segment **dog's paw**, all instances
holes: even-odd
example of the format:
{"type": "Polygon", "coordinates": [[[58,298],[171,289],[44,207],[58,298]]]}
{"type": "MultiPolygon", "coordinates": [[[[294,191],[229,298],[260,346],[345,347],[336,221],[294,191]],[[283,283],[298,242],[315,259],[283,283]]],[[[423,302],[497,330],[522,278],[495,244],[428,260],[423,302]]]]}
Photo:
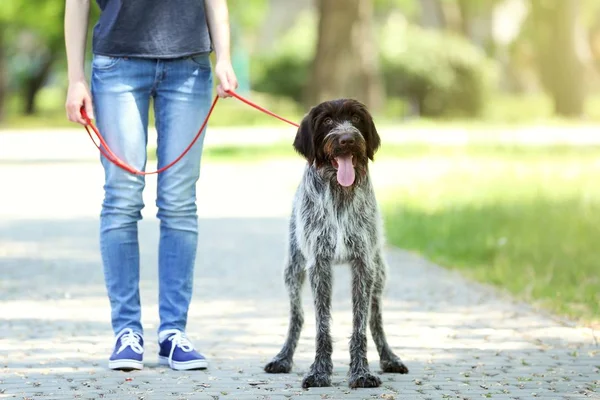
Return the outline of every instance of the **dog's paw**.
{"type": "Polygon", "coordinates": [[[364,372],[366,373],[354,374],[350,375],[349,384],[350,388],[371,388],[378,387],[382,384],[380,378],[368,372],[364,372]]]}
{"type": "Polygon", "coordinates": [[[268,373],[289,373],[292,368],[292,360],[275,358],[264,366],[264,371],[268,373]]]}
{"type": "Polygon", "coordinates": [[[331,379],[329,374],[323,373],[315,373],[311,372],[305,376],[302,382],[302,388],[317,387],[327,387],[331,386],[331,379]]]}
{"type": "Polygon", "coordinates": [[[383,372],[390,373],[394,373],[407,374],[409,371],[405,364],[398,358],[396,357],[392,359],[383,359],[380,361],[380,365],[383,372]]]}

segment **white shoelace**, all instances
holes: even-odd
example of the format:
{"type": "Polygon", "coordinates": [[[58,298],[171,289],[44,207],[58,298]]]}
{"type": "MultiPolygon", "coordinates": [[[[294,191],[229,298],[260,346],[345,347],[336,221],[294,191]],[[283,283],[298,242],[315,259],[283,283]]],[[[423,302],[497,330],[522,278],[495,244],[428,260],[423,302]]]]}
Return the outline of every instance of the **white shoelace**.
{"type": "Polygon", "coordinates": [[[178,331],[167,339],[172,342],[169,357],[168,356],[169,365],[172,369],[173,365],[173,354],[176,347],[179,347],[182,351],[186,352],[190,352],[194,350],[194,347],[185,334],[180,331],[178,331]]]}
{"type": "Polygon", "coordinates": [[[129,347],[138,354],[143,354],[143,348],[140,343],[142,337],[137,333],[133,332],[130,328],[123,330],[127,333],[124,333],[120,336],[121,344],[120,348],[118,349],[117,354],[129,347]]]}

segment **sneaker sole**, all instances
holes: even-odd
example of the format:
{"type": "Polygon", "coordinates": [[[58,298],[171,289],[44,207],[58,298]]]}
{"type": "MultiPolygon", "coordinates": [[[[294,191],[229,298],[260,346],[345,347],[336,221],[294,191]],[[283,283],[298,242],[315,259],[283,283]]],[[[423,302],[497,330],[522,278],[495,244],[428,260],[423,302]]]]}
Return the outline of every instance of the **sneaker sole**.
{"type": "MultiPolygon", "coordinates": [[[[205,360],[190,360],[192,361],[181,362],[173,361],[172,369],[177,370],[207,369],[208,367],[208,362],[205,360]]],[[[158,356],[160,365],[170,366],[168,357],[158,356]]]]}
{"type": "Polygon", "coordinates": [[[142,361],[130,360],[111,360],[108,365],[110,369],[117,370],[142,370],[143,368],[143,363],[142,361]]]}

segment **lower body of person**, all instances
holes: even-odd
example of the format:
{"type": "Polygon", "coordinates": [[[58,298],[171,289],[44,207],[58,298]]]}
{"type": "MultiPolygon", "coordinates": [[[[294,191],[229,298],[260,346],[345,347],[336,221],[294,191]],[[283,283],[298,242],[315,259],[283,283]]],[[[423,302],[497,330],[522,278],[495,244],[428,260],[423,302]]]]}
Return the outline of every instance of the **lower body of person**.
{"type": "MultiPolygon", "coordinates": [[[[150,101],[153,100],[157,137],[157,163],[159,168],[171,162],[186,148],[196,135],[211,105],[213,78],[209,54],[202,54],[176,59],[150,59],[93,55],[91,88],[97,127],[115,155],[137,169],[145,171],[147,160],[148,125],[150,101]]],[[[159,363],[178,370],[207,368],[207,359],[196,350],[185,334],[188,312],[192,296],[194,268],[198,241],[198,224],[196,200],[196,184],[199,179],[204,133],[180,162],[158,175],[156,202],[160,224],[160,234],[158,255],[159,301],[160,323],[158,329],[159,363]]],[[[142,219],[144,176],[131,174],[101,157],[105,173],[104,196],[100,217],[100,246],[106,286],[111,308],[111,320],[115,338],[115,347],[109,359],[109,369],[143,369],[144,341],[139,290],[140,260],[138,236],[138,221],[142,219]]]]}

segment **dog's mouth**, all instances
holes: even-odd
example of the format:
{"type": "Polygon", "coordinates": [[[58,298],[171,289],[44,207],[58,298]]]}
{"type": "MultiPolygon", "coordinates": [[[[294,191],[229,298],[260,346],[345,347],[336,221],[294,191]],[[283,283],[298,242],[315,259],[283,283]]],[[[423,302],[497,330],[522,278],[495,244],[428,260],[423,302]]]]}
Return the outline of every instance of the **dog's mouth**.
{"type": "Polygon", "coordinates": [[[331,160],[332,165],[337,171],[337,180],[339,184],[345,187],[349,187],[354,183],[356,176],[354,167],[356,166],[356,158],[351,154],[344,154],[336,157],[331,160]]]}

